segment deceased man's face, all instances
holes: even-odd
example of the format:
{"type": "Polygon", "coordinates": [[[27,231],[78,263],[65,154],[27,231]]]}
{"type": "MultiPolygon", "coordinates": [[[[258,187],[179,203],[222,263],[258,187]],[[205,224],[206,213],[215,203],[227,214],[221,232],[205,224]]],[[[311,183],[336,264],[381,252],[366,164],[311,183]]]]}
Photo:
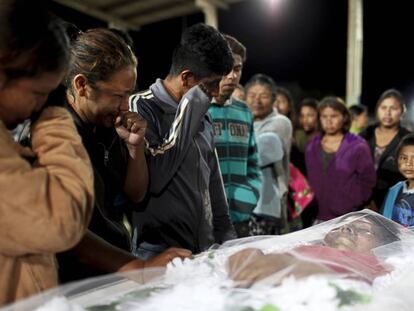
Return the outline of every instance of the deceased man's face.
{"type": "Polygon", "coordinates": [[[372,248],[382,245],[378,226],[367,219],[360,218],[349,223],[332,230],[325,236],[324,243],[328,246],[343,250],[353,251],[364,254],[369,254],[372,248]]]}

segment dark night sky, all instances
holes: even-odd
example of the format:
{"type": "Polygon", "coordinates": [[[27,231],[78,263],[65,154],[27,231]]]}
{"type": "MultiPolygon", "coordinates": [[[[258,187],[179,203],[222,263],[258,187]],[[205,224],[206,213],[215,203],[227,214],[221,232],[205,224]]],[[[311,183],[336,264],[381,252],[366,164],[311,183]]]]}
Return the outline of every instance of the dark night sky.
{"type": "MultiPolygon", "coordinates": [[[[291,89],[297,101],[309,95],[320,98],[326,95],[345,96],[347,28],[347,0],[284,0],[278,9],[270,7],[265,0],[245,0],[231,5],[229,10],[220,10],[219,15],[219,29],[238,38],[247,47],[248,57],[243,74],[242,83],[246,82],[253,74],[260,72],[265,73],[273,77],[277,83],[291,89]]],[[[399,88],[409,100],[414,97],[414,54],[410,45],[408,35],[411,29],[409,1],[396,0],[392,2],[372,1],[364,0],[364,39],[363,90],[361,101],[372,110],[381,92],[388,88],[393,87],[399,88]]],[[[137,32],[131,32],[139,60],[138,81],[138,89],[146,88],[158,77],[165,77],[169,68],[171,53],[184,28],[197,22],[204,21],[201,13],[144,26],[137,32]]],[[[65,19],[76,24],[82,29],[107,25],[102,22],[51,2],[52,10],[65,19]]]]}
{"type": "Polygon", "coordinates": [[[402,91],[410,106],[414,99],[414,52],[412,38],[413,27],[412,20],[412,8],[411,1],[398,0],[390,1],[365,1],[364,11],[364,52],[363,75],[363,89],[362,102],[373,108],[379,96],[384,90],[394,87],[402,91]]]}
{"type": "Polygon", "coordinates": [[[246,64],[242,81],[244,82],[252,75],[258,72],[263,72],[273,77],[277,83],[289,87],[296,95],[296,99],[311,95],[318,97],[328,94],[344,95],[346,62],[347,0],[330,0],[290,0],[281,2],[281,7],[272,9],[268,2],[259,0],[242,2],[234,8],[234,13],[223,11],[220,15],[220,29],[224,32],[234,35],[245,44],[248,50],[248,59],[246,64]]]}

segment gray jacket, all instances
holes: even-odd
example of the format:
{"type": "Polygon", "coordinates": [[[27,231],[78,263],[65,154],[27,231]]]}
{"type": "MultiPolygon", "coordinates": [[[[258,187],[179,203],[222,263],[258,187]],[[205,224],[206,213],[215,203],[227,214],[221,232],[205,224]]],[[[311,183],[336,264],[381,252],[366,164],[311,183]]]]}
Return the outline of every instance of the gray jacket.
{"type": "Polygon", "coordinates": [[[254,212],[257,214],[272,216],[281,219],[286,222],[287,218],[287,197],[289,177],[289,164],[290,148],[292,133],[292,126],[290,120],[274,111],[262,120],[254,122],[255,134],[257,138],[260,162],[264,180],[261,192],[261,198],[254,212]]]}
{"type": "Polygon", "coordinates": [[[209,99],[197,86],[188,91],[178,105],[171,97],[164,88],[162,80],[158,79],[147,91],[133,95],[130,99],[131,110],[136,111],[147,120],[146,143],[148,154],[147,160],[149,168],[150,184],[142,212],[135,213],[133,219],[135,230],[138,234],[138,243],[142,242],[187,248],[196,253],[205,250],[214,243],[221,243],[235,237],[233,226],[230,221],[228,207],[214,145],[214,137],[212,123],[207,113],[210,103],[209,99]]]}

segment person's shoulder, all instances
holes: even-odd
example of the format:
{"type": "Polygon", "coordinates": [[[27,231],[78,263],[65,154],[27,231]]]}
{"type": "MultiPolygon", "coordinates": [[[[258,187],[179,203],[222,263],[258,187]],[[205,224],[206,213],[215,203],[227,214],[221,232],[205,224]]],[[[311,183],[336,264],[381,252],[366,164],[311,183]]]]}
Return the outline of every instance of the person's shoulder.
{"type": "Polygon", "coordinates": [[[276,113],[270,118],[275,127],[278,131],[283,130],[291,133],[293,132],[293,128],[291,120],[287,117],[286,116],[279,113],[276,113]]]}
{"type": "Polygon", "coordinates": [[[229,109],[230,109],[237,112],[238,113],[245,116],[248,120],[249,122],[253,122],[253,115],[251,111],[246,102],[239,99],[237,99],[233,97],[231,97],[230,101],[230,105],[228,105],[229,109]]]}
{"type": "MultiPolygon", "coordinates": [[[[398,182],[392,186],[391,186],[389,190],[392,191],[398,191],[404,187],[405,181],[400,181],[398,182]]],[[[413,194],[414,196],[414,193],[413,194]]]]}
{"type": "Polygon", "coordinates": [[[320,145],[322,137],[322,134],[320,133],[318,133],[312,137],[308,142],[306,145],[305,150],[305,151],[309,151],[315,148],[316,148],[320,149],[320,145]]]}
{"type": "Polygon", "coordinates": [[[356,134],[349,132],[348,131],[345,135],[346,140],[353,143],[366,143],[365,139],[356,134]]]}
{"type": "Polygon", "coordinates": [[[215,103],[212,103],[209,108],[207,112],[206,117],[207,121],[216,122],[225,119],[226,114],[225,110],[227,109],[222,106],[224,105],[219,105],[215,103]]]}
{"type": "Polygon", "coordinates": [[[130,106],[131,105],[136,105],[139,103],[145,103],[149,102],[154,101],[154,95],[151,89],[146,89],[148,90],[141,91],[131,95],[129,99],[130,106]]]}
{"type": "Polygon", "coordinates": [[[282,123],[289,124],[291,127],[292,125],[292,123],[290,119],[286,116],[280,113],[276,113],[271,117],[273,118],[279,122],[284,122],[282,123]]]}
{"type": "Polygon", "coordinates": [[[347,134],[346,132],[345,138],[346,142],[355,149],[362,150],[362,149],[366,150],[365,149],[369,151],[369,146],[366,140],[362,137],[358,135],[348,132],[347,134]]]}
{"type": "Polygon", "coordinates": [[[377,124],[373,124],[371,125],[370,125],[359,134],[359,136],[367,140],[374,136],[376,127],[378,126],[377,124]]]}
{"type": "Polygon", "coordinates": [[[244,101],[239,99],[232,96],[229,100],[231,105],[236,105],[234,106],[239,107],[245,109],[249,109],[247,103],[244,101]]]}
{"type": "Polygon", "coordinates": [[[413,133],[406,128],[401,126],[399,130],[399,135],[402,137],[406,135],[413,133]]]}
{"type": "Polygon", "coordinates": [[[158,106],[156,98],[153,93],[154,92],[150,89],[143,91],[134,94],[130,96],[129,101],[129,110],[135,112],[142,114],[149,113],[156,113],[157,107],[158,106]]]}
{"type": "Polygon", "coordinates": [[[291,121],[285,116],[278,113],[272,113],[272,114],[265,118],[263,121],[264,124],[269,127],[273,127],[272,126],[278,129],[279,129],[282,127],[291,127],[291,121]]]}

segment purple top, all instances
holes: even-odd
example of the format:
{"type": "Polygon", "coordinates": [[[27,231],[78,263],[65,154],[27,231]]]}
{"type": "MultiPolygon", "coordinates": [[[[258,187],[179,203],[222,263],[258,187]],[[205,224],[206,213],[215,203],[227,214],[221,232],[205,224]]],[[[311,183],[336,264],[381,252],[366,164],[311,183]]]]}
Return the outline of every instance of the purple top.
{"type": "Polygon", "coordinates": [[[314,192],[319,210],[317,219],[322,220],[328,220],[356,210],[369,199],[373,188],[376,182],[376,174],[372,157],[368,145],[364,139],[351,133],[346,133],[337,152],[333,156],[326,170],[323,169],[321,140],[322,134],[316,135],[308,144],[306,148],[305,155],[306,165],[310,184],[314,192]]]}

